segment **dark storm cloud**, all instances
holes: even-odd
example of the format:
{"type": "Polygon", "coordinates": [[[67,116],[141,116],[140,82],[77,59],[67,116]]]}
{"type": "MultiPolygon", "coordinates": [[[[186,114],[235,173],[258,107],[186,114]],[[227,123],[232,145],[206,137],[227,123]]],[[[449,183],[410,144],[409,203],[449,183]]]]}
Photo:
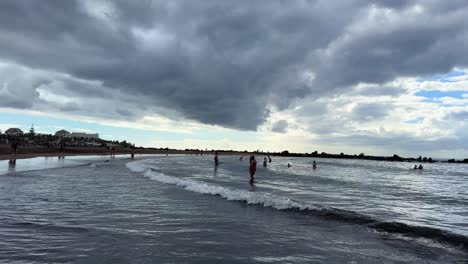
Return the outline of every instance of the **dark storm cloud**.
{"type": "Polygon", "coordinates": [[[465,49],[460,51],[460,45],[467,42],[467,33],[466,28],[468,20],[462,11],[467,11],[467,3],[454,10],[450,9],[441,14],[440,10],[434,9],[421,2],[423,10],[421,14],[417,13],[411,13],[400,15],[395,11],[389,14],[382,13],[377,15],[379,19],[372,20],[368,23],[360,25],[358,30],[336,42],[327,55],[323,56],[321,60],[324,66],[318,69],[317,75],[321,84],[333,88],[347,86],[360,83],[384,83],[400,76],[412,76],[433,74],[439,72],[447,72],[457,65],[464,66],[468,65],[468,54],[465,49]],[[380,22],[386,15],[390,17],[388,23],[380,22]]]}
{"type": "MultiPolygon", "coordinates": [[[[468,4],[462,1],[345,1],[224,1],[45,1],[8,0],[0,2],[0,61],[11,62],[35,69],[65,73],[72,77],[100,83],[96,84],[69,81],[68,93],[84,96],[118,99],[108,95],[108,90],[146,98],[109,114],[118,117],[138,116],[140,107],[146,103],[176,111],[185,117],[205,123],[241,129],[256,129],[270,114],[267,105],[283,109],[296,99],[311,94],[316,97],[335,92],[361,82],[382,83],[398,77],[450,71],[454,66],[466,66],[468,62],[466,50],[459,48],[467,45],[465,12],[468,4]],[[366,22],[371,9],[391,10],[396,18],[376,26],[372,20],[366,22]],[[423,9],[421,14],[414,14],[411,19],[398,15],[412,9],[417,2],[423,9]],[[302,77],[306,71],[315,72],[315,81],[304,81],[302,77]],[[350,25],[358,25],[362,29],[356,33],[350,30],[350,25]]],[[[9,106],[28,107],[34,103],[9,101],[9,106]]],[[[62,109],[77,109],[75,103],[62,109]]]]}

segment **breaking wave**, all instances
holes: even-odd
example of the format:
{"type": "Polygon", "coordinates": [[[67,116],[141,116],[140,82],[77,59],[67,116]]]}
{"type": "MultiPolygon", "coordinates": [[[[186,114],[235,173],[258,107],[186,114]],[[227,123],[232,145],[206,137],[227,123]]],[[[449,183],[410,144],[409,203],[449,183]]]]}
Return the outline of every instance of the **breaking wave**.
{"type": "Polygon", "coordinates": [[[404,235],[417,238],[424,238],[433,240],[443,244],[454,246],[463,250],[468,251],[468,237],[452,233],[444,230],[428,227],[410,225],[398,222],[390,222],[380,221],[368,216],[352,211],[339,209],[296,200],[264,192],[241,190],[229,188],[190,179],[183,179],[176,177],[167,175],[143,164],[144,160],[126,163],[128,169],[134,172],[141,173],[146,177],[159,182],[178,186],[190,191],[199,193],[219,196],[229,201],[233,201],[244,202],[250,205],[256,205],[274,208],[278,210],[305,213],[328,219],[362,225],[377,231],[404,235]]]}

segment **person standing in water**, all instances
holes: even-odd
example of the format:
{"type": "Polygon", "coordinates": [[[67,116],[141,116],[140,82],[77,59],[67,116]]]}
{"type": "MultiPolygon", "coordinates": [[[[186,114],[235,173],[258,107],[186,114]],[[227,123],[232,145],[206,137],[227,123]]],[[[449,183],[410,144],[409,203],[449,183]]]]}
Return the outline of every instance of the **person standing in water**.
{"type": "Polygon", "coordinates": [[[265,156],[263,163],[263,167],[267,167],[267,160],[265,156]]]}
{"type": "Polygon", "coordinates": [[[290,168],[291,166],[290,162],[289,164],[288,162],[287,167],[290,168]]]}
{"type": "Polygon", "coordinates": [[[313,169],[315,170],[317,167],[316,161],[314,159],[313,164],[313,169]]]}
{"type": "Polygon", "coordinates": [[[11,154],[14,156],[17,154],[18,142],[17,140],[16,140],[12,142],[11,147],[11,154]]]}
{"type": "Polygon", "coordinates": [[[273,162],[272,161],[271,157],[269,155],[267,156],[268,158],[269,163],[273,162]]]}
{"type": "Polygon", "coordinates": [[[256,172],[256,169],[257,163],[255,159],[255,156],[252,155],[250,158],[249,172],[250,174],[250,184],[253,184],[254,182],[254,176],[256,172]]]}
{"type": "Polygon", "coordinates": [[[218,166],[219,165],[218,152],[215,152],[214,163],[215,161],[215,166],[218,166]]]}

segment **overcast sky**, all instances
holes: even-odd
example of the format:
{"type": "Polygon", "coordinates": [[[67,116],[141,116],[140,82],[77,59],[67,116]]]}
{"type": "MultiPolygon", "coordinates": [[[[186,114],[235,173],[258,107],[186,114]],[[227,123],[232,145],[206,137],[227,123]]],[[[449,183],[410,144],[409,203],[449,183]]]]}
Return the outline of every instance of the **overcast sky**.
{"type": "Polygon", "coordinates": [[[303,152],[322,151],[390,155],[394,154],[468,158],[468,2],[464,0],[421,0],[273,1],[226,1],[214,0],[192,1],[50,1],[0,0],[0,126],[2,130],[11,126],[26,127],[33,123],[44,132],[53,132],[57,128],[96,132],[111,138],[127,139],[140,145],[161,147],[284,150],[303,152]]]}

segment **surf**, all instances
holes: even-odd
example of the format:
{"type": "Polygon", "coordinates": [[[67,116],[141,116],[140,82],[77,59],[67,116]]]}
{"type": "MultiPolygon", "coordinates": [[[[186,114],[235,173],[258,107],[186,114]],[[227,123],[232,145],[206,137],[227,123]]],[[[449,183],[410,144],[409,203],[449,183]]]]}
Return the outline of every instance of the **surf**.
{"type": "Polygon", "coordinates": [[[226,187],[191,179],[184,179],[165,174],[158,169],[143,163],[151,160],[140,160],[126,163],[126,167],[133,172],[140,173],[144,176],[152,180],[167,184],[175,185],[189,191],[204,194],[218,196],[229,201],[243,202],[249,205],[254,205],[272,208],[283,211],[295,212],[312,215],[326,219],[350,223],[368,227],[368,228],[376,231],[402,235],[415,238],[423,238],[433,240],[445,245],[452,246],[468,252],[468,237],[440,229],[428,227],[411,225],[393,221],[386,221],[375,219],[370,216],[364,215],[357,212],[335,208],[307,202],[292,199],[278,195],[260,191],[243,190],[226,187]]]}

